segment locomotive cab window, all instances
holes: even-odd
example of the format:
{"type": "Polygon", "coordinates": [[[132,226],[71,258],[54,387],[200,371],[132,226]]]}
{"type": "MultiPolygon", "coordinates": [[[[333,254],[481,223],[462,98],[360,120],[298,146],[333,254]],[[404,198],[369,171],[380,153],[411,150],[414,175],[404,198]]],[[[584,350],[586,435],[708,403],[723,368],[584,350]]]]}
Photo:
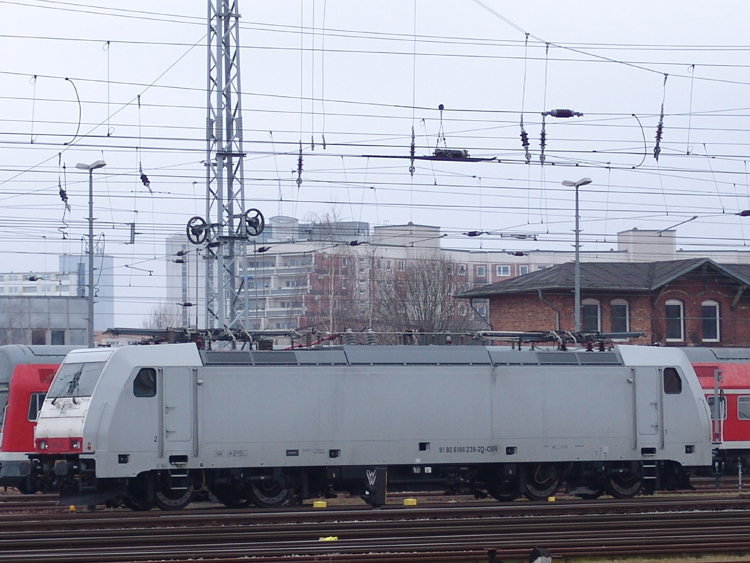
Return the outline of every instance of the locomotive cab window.
{"type": "Polygon", "coordinates": [[[134,380],[133,386],[134,397],[154,397],[156,394],[156,370],[153,368],[141,368],[134,380]]]}
{"type": "Polygon", "coordinates": [[[737,405],[738,419],[743,420],[750,420],[750,396],[739,396],[737,399],[737,405]]]}
{"type": "Polygon", "coordinates": [[[676,369],[672,367],[663,369],[664,394],[680,394],[682,390],[682,381],[676,369]]]}
{"type": "Polygon", "coordinates": [[[31,422],[36,422],[38,414],[41,409],[45,398],[47,393],[32,393],[30,398],[28,411],[27,420],[31,422]]]}

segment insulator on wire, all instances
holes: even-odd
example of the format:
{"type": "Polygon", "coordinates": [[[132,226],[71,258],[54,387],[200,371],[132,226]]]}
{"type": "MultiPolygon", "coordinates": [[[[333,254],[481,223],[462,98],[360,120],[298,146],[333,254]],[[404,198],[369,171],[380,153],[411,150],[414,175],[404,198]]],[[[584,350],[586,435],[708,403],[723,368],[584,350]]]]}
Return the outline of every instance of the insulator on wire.
{"type": "Polygon", "coordinates": [[[553,117],[560,118],[582,117],[584,115],[580,112],[578,112],[568,109],[554,109],[547,112],[544,112],[543,115],[549,115],[553,117]]]}
{"type": "Polygon", "coordinates": [[[300,140],[298,162],[297,173],[297,177],[296,182],[299,189],[301,187],[302,179],[303,161],[302,144],[300,140]]]}
{"type": "Polygon", "coordinates": [[[666,92],[666,85],[668,77],[668,74],[664,74],[664,82],[663,86],[664,90],[663,98],[661,106],[660,117],[655,137],[656,141],[654,149],[654,156],[656,161],[658,162],[658,159],[661,152],[660,143],[662,139],[663,133],[664,104],[666,92]]]}
{"type": "Polygon", "coordinates": [[[654,158],[658,161],[661,150],[660,143],[662,139],[663,133],[663,116],[664,118],[663,103],[659,122],[657,126],[656,135],[655,137],[656,141],[654,149],[654,158]]]}
{"type": "Polygon", "coordinates": [[[68,201],[68,197],[66,192],[60,185],[59,188],[59,195],[65,206],[69,211],[70,207],[68,201]]]}
{"type": "Polygon", "coordinates": [[[415,131],[412,125],[411,135],[410,158],[410,164],[409,171],[411,176],[413,177],[415,170],[414,161],[415,163],[415,131]]]}
{"type": "Polygon", "coordinates": [[[355,336],[351,328],[347,327],[345,330],[344,337],[344,343],[349,345],[353,345],[357,343],[356,342],[355,336]]]}
{"type": "Polygon", "coordinates": [[[546,158],[544,153],[546,145],[546,126],[545,121],[543,116],[542,129],[540,135],[540,148],[541,150],[539,158],[540,162],[544,164],[546,158]]]}
{"type": "Polygon", "coordinates": [[[522,145],[525,150],[525,155],[526,163],[529,164],[531,159],[531,155],[529,151],[529,143],[528,134],[525,130],[523,122],[523,118],[521,118],[520,126],[521,130],[520,136],[521,136],[522,145]]]}

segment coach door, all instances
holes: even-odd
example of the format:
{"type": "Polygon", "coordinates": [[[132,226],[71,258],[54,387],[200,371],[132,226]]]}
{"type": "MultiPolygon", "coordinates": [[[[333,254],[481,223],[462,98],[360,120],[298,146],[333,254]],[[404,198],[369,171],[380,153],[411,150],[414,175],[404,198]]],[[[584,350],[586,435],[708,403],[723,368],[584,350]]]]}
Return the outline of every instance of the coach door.
{"type": "Polygon", "coordinates": [[[658,368],[645,367],[636,369],[635,385],[636,423],[636,447],[654,447],[658,445],[660,396],[659,373],[658,368]]]}
{"type": "Polygon", "coordinates": [[[164,368],[163,375],[163,408],[164,434],[166,443],[185,442],[190,441],[192,435],[191,428],[193,398],[192,393],[192,373],[191,368],[180,368],[164,368]]]}

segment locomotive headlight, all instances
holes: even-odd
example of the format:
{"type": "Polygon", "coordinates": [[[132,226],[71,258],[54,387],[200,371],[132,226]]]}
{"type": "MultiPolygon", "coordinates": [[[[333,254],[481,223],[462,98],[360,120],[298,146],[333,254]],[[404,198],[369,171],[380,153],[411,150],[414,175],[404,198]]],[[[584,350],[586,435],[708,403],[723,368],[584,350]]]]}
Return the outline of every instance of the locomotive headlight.
{"type": "Polygon", "coordinates": [[[82,439],[78,438],[75,438],[71,439],[71,449],[74,450],[81,450],[82,446],[82,439]]]}
{"type": "Polygon", "coordinates": [[[42,440],[38,440],[37,443],[37,449],[42,450],[46,450],[48,447],[48,445],[46,441],[42,440]]]}

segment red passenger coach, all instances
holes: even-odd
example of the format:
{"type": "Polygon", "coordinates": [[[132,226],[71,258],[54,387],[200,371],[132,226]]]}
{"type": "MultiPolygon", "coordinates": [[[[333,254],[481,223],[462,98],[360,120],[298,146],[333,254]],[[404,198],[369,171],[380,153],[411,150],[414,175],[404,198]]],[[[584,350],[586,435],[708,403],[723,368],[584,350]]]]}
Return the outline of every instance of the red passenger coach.
{"type": "Polygon", "coordinates": [[[26,453],[33,451],[34,437],[34,429],[38,412],[42,405],[48,389],[59,364],[28,364],[16,366],[12,375],[9,388],[9,397],[5,415],[3,427],[9,430],[4,432],[0,431],[0,451],[5,454],[16,452],[24,455],[19,459],[26,459],[26,453]]]}
{"type": "Polygon", "coordinates": [[[712,439],[725,465],[725,471],[729,473],[737,473],[739,463],[745,471],[750,467],[750,348],[695,348],[685,350],[699,379],[712,413],[712,439]],[[716,411],[717,397],[719,407],[716,411]]]}
{"type": "Polygon", "coordinates": [[[43,345],[0,345],[0,487],[15,487],[26,493],[36,492],[37,487],[31,485],[28,470],[28,455],[34,452],[34,431],[38,414],[57,369],[67,353],[77,347],[73,346],[43,345]]]}

